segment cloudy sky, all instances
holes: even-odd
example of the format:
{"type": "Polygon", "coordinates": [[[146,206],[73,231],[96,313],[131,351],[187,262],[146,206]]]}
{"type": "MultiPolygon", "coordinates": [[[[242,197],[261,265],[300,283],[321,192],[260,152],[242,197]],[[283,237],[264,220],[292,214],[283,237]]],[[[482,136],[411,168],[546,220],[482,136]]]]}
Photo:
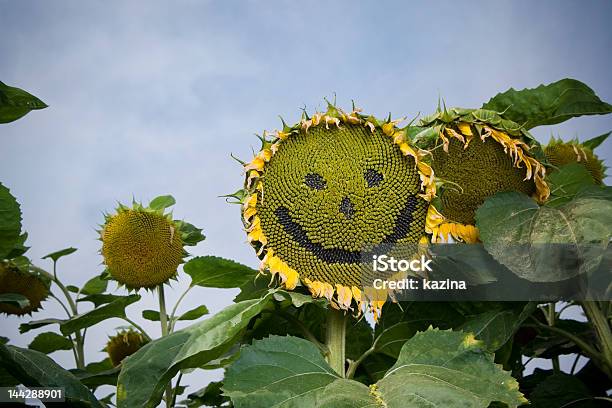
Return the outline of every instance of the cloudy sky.
{"type": "MultiPolygon", "coordinates": [[[[351,100],[375,115],[413,116],[432,112],[440,95],[452,106],[477,107],[494,95],[509,88],[533,87],[569,76],[586,82],[605,100],[612,101],[611,59],[612,33],[609,26],[612,2],[542,1],[398,2],[197,1],[160,2],[146,1],[0,1],[0,81],[27,89],[51,106],[8,125],[0,125],[1,150],[0,179],[21,202],[26,230],[30,233],[30,256],[45,268],[51,266],[39,257],[70,245],[80,250],[60,263],[60,274],[66,283],[80,285],[102,270],[95,228],[103,221],[103,212],[112,210],[118,201],[147,200],[168,192],[178,199],[173,214],[203,228],[208,239],[191,251],[194,255],[215,254],[255,266],[257,262],[241,228],[238,208],[217,197],[241,187],[242,171],[229,153],[248,159],[258,140],[252,134],[279,127],[278,115],[295,122],[304,106],[311,110],[324,107],[323,97],[337,95],[339,104],[349,109],[351,100]]],[[[538,128],[534,133],[542,141],[554,134],[566,138],[589,138],[612,130],[610,117],[577,118],[559,126],[538,128]]],[[[204,302],[214,313],[231,302],[235,291],[198,289],[184,305],[185,310],[204,302]]],[[[105,337],[123,322],[113,319],[89,331],[87,348],[92,362],[102,359],[105,337]]],[[[16,318],[0,318],[0,329],[17,345],[26,346],[34,335],[18,336],[16,318]]],[[[220,375],[216,372],[191,376],[189,382],[197,387],[220,375]]],[[[34,316],[40,319],[61,311],[54,302],[47,302],[46,311],[34,316]]],[[[69,351],[54,355],[67,368],[73,364],[69,351]]],[[[189,279],[185,279],[167,294],[171,304],[189,279]]],[[[598,151],[609,162],[612,158],[612,141],[598,151]]],[[[144,294],[145,308],[154,308],[153,295],[144,294]]],[[[131,317],[139,319],[139,306],[127,309],[131,317]]],[[[146,328],[157,335],[158,325],[145,323],[146,328]]]]}

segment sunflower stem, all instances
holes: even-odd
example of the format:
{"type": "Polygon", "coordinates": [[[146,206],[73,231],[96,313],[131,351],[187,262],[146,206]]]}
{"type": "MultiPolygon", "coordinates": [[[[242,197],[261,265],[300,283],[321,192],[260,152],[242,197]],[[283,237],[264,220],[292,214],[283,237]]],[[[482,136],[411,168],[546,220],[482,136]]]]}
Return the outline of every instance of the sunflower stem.
{"type": "Polygon", "coordinates": [[[612,328],[610,323],[596,301],[583,301],[581,305],[585,313],[595,330],[597,336],[599,348],[602,356],[601,363],[603,370],[607,374],[609,378],[612,378],[612,328]]]}
{"type": "MultiPolygon", "coordinates": [[[[166,309],[165,300],[164,287],[163,289],[163,283],[157,286],[159,298],[159,310],[160,314],[161,334],[163,338],[169,334],[168,317],[166,309]]],[[[172,407],[173,394],[171,381],[166,385],[165,396],[165,400],[167,408],[172,407]]]]}
{"type": "Polygon", "coordinates": [[[327,313],[326,340],[326,345],[329,351],[327,359],[332,369],[333,369],[343,378],[345,378],[345,352],[346,330],[346,315],[341,311],[330,308],[327,313]]]}
{"type": "MultiPolygon", "coordinates": [[[[78,309],[76,304],[67,288],[57,277],[57,261],[53,261],[53,273],[52,275],[43,270],[42,273],[54,282],[64,295],[70,308],[72,315],[71,317],[78,315],[78,309]]],[[[79,330],[74,333],[75,335],[76,351],[75,362],[78,369],[85,369],[84,340],[81,335],[81,331],[79,330]]],[[[55,298],[59,301],[59,298],[55,298]]],[[[64,306],[62,302],[60,303],[64,306]]],[[[70,312],[68,312],[69,316],[70,312]]]]}

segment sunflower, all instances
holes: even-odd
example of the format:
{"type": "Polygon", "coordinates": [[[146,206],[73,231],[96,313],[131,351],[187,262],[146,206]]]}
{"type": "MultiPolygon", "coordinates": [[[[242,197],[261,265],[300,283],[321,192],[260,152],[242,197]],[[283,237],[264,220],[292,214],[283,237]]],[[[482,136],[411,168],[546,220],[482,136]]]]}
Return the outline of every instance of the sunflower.
{"type": "Polygon", "coordinates": [[[418,127],[411,129],[414,144],[430,151],[433,157],[432,167],[440,184],[439,200],[429,210],[428,233],[432,233],[432,242],[447,241],[451,237],[456,241],[473,243],[478,241],[478,231],[475,225],[475,211],[487,198],[499,192],[508,191],[517,191],[533,196],[540,202],[545,201],[551,192],[544,180],[546,170],[541,161],[540,147],[534,139],[516,123],[502,118],[497,112],[480,109],[445,108],[421,120],[418,127]]]}
{"type": "Polygon", "coordinates": [[[106,221],[100,232],[100,239],[102,243],[101,253],[109,273],[116,281],[130,289],[151,288],[164,283],[175,277],[179,266],[188,254],[183,247],[187,245],[193,245],[205,238],[201,234],[201,230],[186,222],[173,220],[171,213],[165,214],[165,208],[159,208],[145,207],[138,203],[134,203],[131,208],[120,204],[115,214],[106,215],[106,221]]]}
{"type": "Polygon", "coordinates": [[[104,350],[108,353],[111,362],[115,367],[119,365],[124,358],[133,354],[148,342],[147,341],[140,332],[138,332],[132,329],[124,330],[118,333],[114,336],[110,337],[104,350]]]}
{"type": "Polygon", "coordinates": [[[287,290],[302,284],[306,286],[314,297],[326,297],[335,309],[360,311],[366,300],[377,317],[387,296],[364,287],[362,280],[363,251],[368,245],[397,244],[417,244],[426,239],[427,210],[436,192],[432,168],[424,161],[426,153],[408,144],[405,130],[396,126],[402,120],[381,120],[361,114],[359,109],[346,112],[329,103],[327,111],[309,116],[304,112],[300,122],[271,133],[263,132],[261,149],[250,162],[244,164],[246,179],[242,195],[242,215],[248,239],[261,259],[261,270],[277,278],[287,290]]]}
{"type": "Polygon", "coordinates": [[[597,184],[602,184],[605,174],[605,168],[602,161],[594,153],[590,148],[583,145],[576,140],[565,142],[559,139],[551,138],[548,144],[544,147],[544,151],[547,161],[556,168],[567,164],[576,163],[580,164],[587,169],[597,184]]]}
{"type": "Polygon", "coordinates": [[[20,257],[14,260],[8,260],[0,261],[0,294],[7,294],[11,293],[23,295],[29,300],[29,306],[21,307],[7,303],[0,303],[0,312],[20,316],[25,314],[29,314],[40,309],[42,301],[46,299],[49,294],[51,281],[42,273],[40,269],[32,265],[24,257],[20,257]]]}

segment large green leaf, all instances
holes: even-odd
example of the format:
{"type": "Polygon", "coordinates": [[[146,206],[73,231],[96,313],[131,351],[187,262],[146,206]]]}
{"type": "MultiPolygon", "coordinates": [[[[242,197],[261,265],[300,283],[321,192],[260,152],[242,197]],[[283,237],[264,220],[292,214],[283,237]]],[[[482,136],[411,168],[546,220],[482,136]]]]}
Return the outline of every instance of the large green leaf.
{"type": "Polygon", "coordinates": [[[512,408],[526,402],[518,390],[518,383],[494,363],[491,355],[483,351],[479,342],[474,340],[473,336],[465,333],[432,329],[417,334],[405,344],[396,363],[377,384],[368,387],[356,381],[340,378],[329,366],[319,351],[312,343],[300,338],[273,336],[244,347],[237,361],[227,369],[223,389],[230,397],[236,408],[265,406],[270,408],[301,407],[336,408],[349,407],[426,408],[436,407],[455,408],[487,408],[492,401],[500,401],[512,408]]]}
{"type": "Polygon", "coordinates": [[[21,213],[20,206],[15,197],[11,195],[10,190],[0,183],[0,259],[4,258],[11,252],[18,242],[21,234],[21,213]]]}
{"type": "Polygon", "coordinates": [[[375,328],[375,350],[394,358],[398,357],[403,345],[419,331],[424,331],[430,326],[445,329],[457,327],[464,322],[464,316],[455,309],[451,303],[443,302],[404,302],[400,304],[388,302],[383,307],[382,315],[375,328]]]}
{"type": "Polygon", "coordinates": [[[232,288],[239,287],[251,280],[258,273],[254,269],[231,260],[213,256],[194,257],[184,265],[184,270],[192,279],[191,286],[199,286],[221,288],[232,288]]]}
{"type": "Polygon", "coordinates": [[[247,407],[314,407],[322,389],[335,381],[340,380],[338,376],[325,360],[317,347],[309,341],[295,337],[272,336],[265,339],[254,341],[252,345],[242,349],[239,359],[227,369],[223,389],[226,395],[229,395],[236,408],[247,407]]]}
{"type": "Polygon", "coordinates": [[[574,117],[585,115],[607,114],[612,112],[612,105],[602,101],[588,85],[576,80],[567,78],[547,85],[541,85],[536,88],[517,91],[512,88],[505,92],[497,95],[483,105],[483,108],[500,112],[505,112],[504,117],[523,125],[527,129],[542,125],[550,125],[560,123],[574,117]]]}
{"type": "Polygon", "coordinates": [[[37,335],[31,343],[29,344],[28,349],[35,350],[47,354],[60,350],[71,350],[73,345],[71,340],[63,336],[53,332],[45,332],[37,335]]]}
{"type": "Polygon", "coordinates": [[[476,213],[476,223],[485,247],[494,258],[520,277],[535,282],[554,282],[568,279],[582,273],[587,273],[598,267],[610,239],[612,220],[612,201],[598,197],[598,192],[583,194],[569,202],[558,207],[538,206],[534,200],[518,192],[504,192],[488,198],[476,213]]]}
{"type": "Polygon", "coordinates": [[[133,295],[122,297],[88,312],[75,316],[60,324],[60,331],[65,335],[73,333],[81,329],[87,328],[107,319],[116,317],[119,318],[126,317],[125,308],[129,305],[141,299],[140,295],[134,294],[133,295]]]}
{"type": "Polygon", "coordinates": [[[550,189],[550,197],[545,205],[555,207],[566,203],[576,196],[578,192],[590,186],[595,185],[595,182],[589,171],[581,163],[574,163],[562,166],[557,170],[552,172],[548,175],[546,180],[550,189]]]}
{"type": "Polygon", "coordinates": [[[38,387],[59,387],[64,388],[66,400],[66,405],[70,406],[103,408],[103,406],[96,399],[89,389],[84,385],[72,374],[62,368],[51,359],[44,354],[37,351],[25,349],[13,346],[0,345],[0,359],[1,365],[7,368],[11,374],[23,384],[27,386],[38,387]]]}
{"type": "Polygon", "coordinates": [[[249,300],[231,305],[208,319],[149,343],[123,361],[117,389],[118,407],[155,407],[160,401],[166,385],[179,370],[198,367],[221,356],[232,347],[251,320],[272,305],[272,291],[262,299],[249,300]]]}
{"type": "Polygon", "coordinates": [[[32,110],[47,108],[46,104],[36,97],[21,89],[14,87],[10,87],[0,81],[0,123],[8,123],[17,120],[32,110]]]}
{"type": "Polygon", "coordinates": [[[494,401],[499,401],[511,407],[515,407],[527,401],[518,390],[518,383],[508,373],[503,371],[493,361],[492,355],[484,351],[482,344],[474,339],[473,335],[459,332],[432,329],[417,334],[404,346],[396,363],[378,384],[379,392],[389,407],[480,407],[484,408],[494,401]]]}
{"type": "Polygon", "coordinates": [[[502,308],[498,308],[473,316],[468,317],[467,321],[460,327],[463,332],[472,332],[478,339],[483,341],[486,349],[491,352],[494,352],[504,345],[516,332],[520,326],[536,309],[536,302],[529,302],[522,307],[502,308]]]}

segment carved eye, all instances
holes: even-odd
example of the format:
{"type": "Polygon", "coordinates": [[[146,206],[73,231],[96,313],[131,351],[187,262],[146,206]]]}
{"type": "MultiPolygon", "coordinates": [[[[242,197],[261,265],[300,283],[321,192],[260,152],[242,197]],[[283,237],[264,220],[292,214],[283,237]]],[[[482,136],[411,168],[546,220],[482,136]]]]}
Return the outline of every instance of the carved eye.
{"type": "Polygon", "coordinates": [[[366,181],[368,185],[368,187],[373,187],[378,186],[383,179],[383,174],[373,169],[368,169],[364,174],[364,178],[366,181]]]}
{"type": "Polygon", "coordinates": [[[326,187],[326,183],[323,177],[316,173],[310,173],[305,176],[305,184],[309,187],[313,189],[320,190],[324,189],[326,187]]]}

